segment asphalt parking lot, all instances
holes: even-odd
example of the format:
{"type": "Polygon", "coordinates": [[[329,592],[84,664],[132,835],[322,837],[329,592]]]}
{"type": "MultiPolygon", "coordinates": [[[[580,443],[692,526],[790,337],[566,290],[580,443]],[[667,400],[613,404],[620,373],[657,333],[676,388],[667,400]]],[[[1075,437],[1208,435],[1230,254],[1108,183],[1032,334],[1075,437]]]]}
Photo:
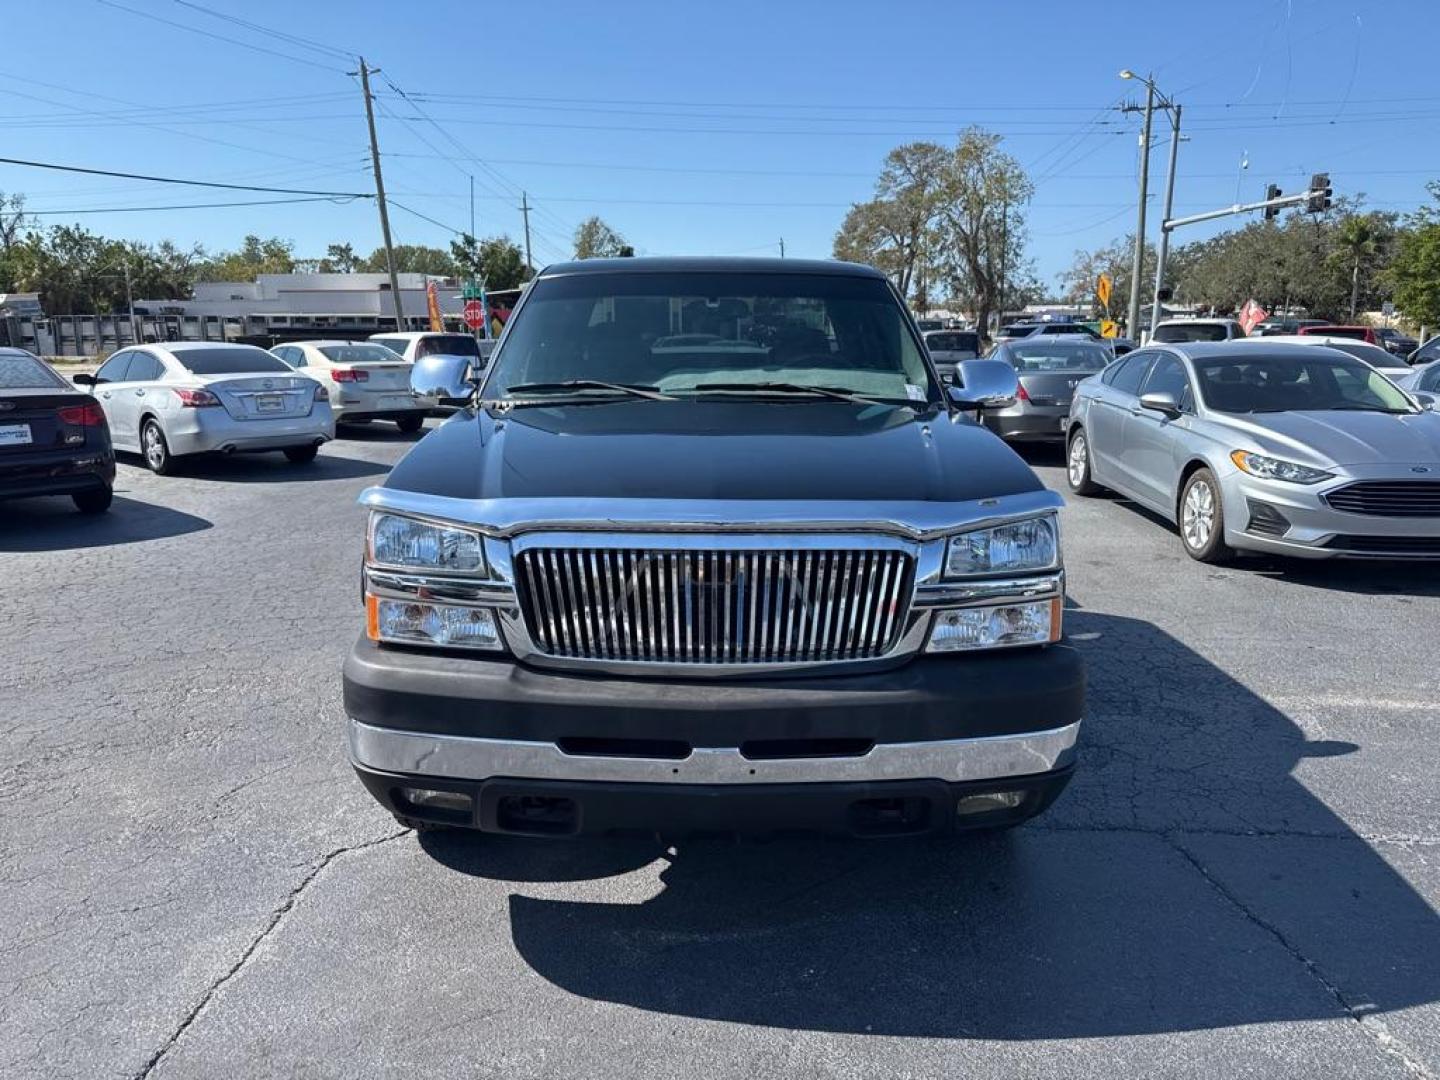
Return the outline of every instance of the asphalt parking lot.
{"type": "MultiPolygon", "coordinates": [[[[313,467],[290,466],[278,455],[204,462],[166,479],[122,463],[113,512],[86,520],[61,499],[0,507],[0,809],[0,1075],[118,1077],[407,1075],[527,1077],[1440,1076],[1440,749],[1436,749],[1440,580],[1433,567],[1248,562],[1221,571],[1186,560],[1171,530],[1116,499],[1072,501],[1063,518],[1072,603],[1067,632],[1088,657],[1091,687],[1078,779],[1046,817],[1007,837],[939,842],[697,838],[667,849],[645,838],[546,843],[404,832],[365,795],[344,758],[339,669],[359,626],[360,489],[379,480],[411,441],[377,424],[327,446],[313,467]]],[[[1051,486],[1062,486],[1059,452],[1029,454],[1051,486]]]]}

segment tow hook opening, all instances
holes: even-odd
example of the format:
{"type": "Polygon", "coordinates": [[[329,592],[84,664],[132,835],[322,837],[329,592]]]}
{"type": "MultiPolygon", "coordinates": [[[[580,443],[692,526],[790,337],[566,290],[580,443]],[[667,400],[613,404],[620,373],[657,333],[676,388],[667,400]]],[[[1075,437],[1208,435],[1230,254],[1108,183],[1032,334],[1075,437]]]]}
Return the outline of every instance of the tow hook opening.
{"type": "Polygon", "coordinates": [[[575,800],[567,798],[530,795],[501,796],[496,805],[496,825],[501,831],[528,835],[566,835],[578,832],[579,824],[578,808],[575,800]]]}
{"type": "Polygon", "coordinates": [[[858,800],[849,807],[850,827],[856,836],[902,835],[927,831],[931,826],[931,800],[921,797],[875,798],[858,800]]]}

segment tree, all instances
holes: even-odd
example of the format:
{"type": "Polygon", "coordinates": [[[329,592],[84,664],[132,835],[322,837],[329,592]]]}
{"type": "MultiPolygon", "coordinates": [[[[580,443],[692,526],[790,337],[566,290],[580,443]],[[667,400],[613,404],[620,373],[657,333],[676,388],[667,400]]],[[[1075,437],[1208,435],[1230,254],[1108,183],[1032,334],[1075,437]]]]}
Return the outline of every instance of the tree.
{"type": "Polygon", "coordinates": [[[319,260],[318,268],[320,273],[339,273],[346,274],[355,273],[359,268],[360,260],[350,243],[328,245],[325,257],[319,260]]]}
{"type": "Polygon", "coordinates": [[[29,219],[24,209],[25,197],[19,193],[8,195],[0,190],[0,256],[7,254],[19,239],[20,232],[26,226],[29,219]]]}
{"type": "MultiPolygon", "coordinates": [[[[458,275],[459,269],[450,253],[441,249],[422,245],[394,245],[395,273],[420,273],[434,276],[453,277],[458,275]]],[[[388,271],[385,249],[381,247],[374,250],[370,256],[360,264],[359,269],[370,272],[382,273],[388,271]]]]}
{"type": "Polygon", "coordinates": [[[1010,273],[1022,267],[1025,235],[1023,208],[1033,194],[1033,186],[1018,161],[1000,149],[1001,137],[972,126],[962,132],[945,168],[936,228],[939,262],[950,281],[953,295],[967,299],[978,326],[987,327],[990,313],[1003,308],[1002,288],[1010,273]]]}
{"type": "MultiPolygon", "coordinates": [[[[1100,273],[1108,274],[1112,283],[1110,318],[1123,317],[1130,288],[1134,241],[1133,235],[1128,235],[1091,251],[1076,250],[1070,268],[1058,277],[1065,301],[1072,303],[1090,303],[1095,316],[1101,316],[1105,311],[1098,303],[1096,288],[1100,273]]],[[[1157,261],[1155,246],[1147,243],[1142,255],[1142,283],[1153,282],[1157,261]]],[[[1177,250],[1167,268],[1173,278],[1180,256],[1177,250]]]]}
{"type": "Polygon", "coordinates": [[[451,241],[451,255],[460,274],[483,282],[489,290],[502,290],[515,288],[534,276],[534,269],[525,264],[522,251],[507,235],[478,240],[465,232],[458,241],[451,241]]]}
{"type": "Polygon", "coordinates": [[[575,259],[618,257],[624,254],[628,246],[623,237],[597,216],[592,216],[581,223],[574,234],[575,259]]]}
{"type": "Polygon", "coordinates": [[[293,242],[277,237],[262,239],[255,235],[247,235],[238,251],[221,253],[197,268],[197,280],[251,282],[260,274],[286,274],[294,272],[296,259],[293,254],[293,242]]]}
{"type": "Polygon", "coordinates": [[[1387,272],[1388,281],[1393,285],[1393,300],[1409,322],[1428,327],[1440,326],[1440,222],[1431,221],[1417,226],[1400,235],[1393,258],[1387,272]]]}
{"type": "Polygon", "coordinates": [[[928,306],[934,283],[940,275],[936,256],[937,239],[935,232],[939,210],[939,198],[946,182],[948,151],[936,143],[918,142],[895,147],[887,156],[875,186],[875,199],[852,206],[835,238],[833,249],[836,258],[869,264],[890,276],[898,291],[922,311],[928,306]]]}

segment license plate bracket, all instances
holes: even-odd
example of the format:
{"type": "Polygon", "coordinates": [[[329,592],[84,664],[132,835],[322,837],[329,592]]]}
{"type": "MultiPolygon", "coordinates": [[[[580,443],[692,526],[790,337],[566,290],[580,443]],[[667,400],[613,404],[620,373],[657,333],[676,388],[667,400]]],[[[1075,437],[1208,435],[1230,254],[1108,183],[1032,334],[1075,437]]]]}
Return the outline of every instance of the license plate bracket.
{"type": "Polygon", "coordinates": [[[256,396],[254,400],[257,412],[271,412],[284,411],[284,397],[280,394],[262,394],[256,396]]]}
{"type": "Polygon", "coordinates": [[[0,446],[8,446],[31,445],[33,441],[33,434],[29,423],[21,423],[17,424],[0,424],[0,446]]]}

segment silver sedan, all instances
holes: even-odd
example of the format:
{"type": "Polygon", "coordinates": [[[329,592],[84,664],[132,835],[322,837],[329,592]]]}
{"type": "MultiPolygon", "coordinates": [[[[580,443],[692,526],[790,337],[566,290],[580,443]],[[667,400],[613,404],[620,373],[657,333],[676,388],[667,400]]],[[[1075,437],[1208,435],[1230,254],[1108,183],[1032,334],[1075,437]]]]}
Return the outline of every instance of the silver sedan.
{"type": "Polygon", "coordinates": [[[1241,342],[1169,344],[1143,347],[1082,384],[1075,394],[1068,426],[1067,477],[1071,491],[1084,496],[1109,487],[1178,524],[1185,552],[1204,562],[1225,562],[1238,548],[1307,557],[1440,558],[1440,417],[1368,365],[1341,351],[1317,346],[1241,342]]]}
{"type": "Polygon", "coordinates": [[[192,454],[281,451],[294,463],[313,461],[320,445],[334,437],[335,427],[325,386],[298,374],[266,351],[253,346],[227,343],[186,342],[146,345],[123,349],[110,356],[94,375],[75,375],[75,382],[91,385],[107,419],[115,448],[139,452],[150,469],[159,474],[170,472],[175,458],[192,454]]]}

